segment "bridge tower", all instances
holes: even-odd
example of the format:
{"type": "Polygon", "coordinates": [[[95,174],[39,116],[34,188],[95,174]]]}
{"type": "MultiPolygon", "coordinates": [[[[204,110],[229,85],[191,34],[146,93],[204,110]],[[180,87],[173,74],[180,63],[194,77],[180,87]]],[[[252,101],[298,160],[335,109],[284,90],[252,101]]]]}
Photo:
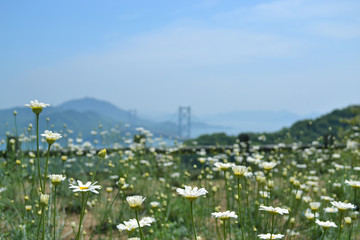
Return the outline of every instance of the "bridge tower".
{"type": "Polygon", "coordinates": [[[178,134],[181,139],[189,139],[191,135],[191,108],[190,106],[186,107],[180,106],[179,109],[179,120],[178,124],[179,128],[179,132],[178,134]]]}

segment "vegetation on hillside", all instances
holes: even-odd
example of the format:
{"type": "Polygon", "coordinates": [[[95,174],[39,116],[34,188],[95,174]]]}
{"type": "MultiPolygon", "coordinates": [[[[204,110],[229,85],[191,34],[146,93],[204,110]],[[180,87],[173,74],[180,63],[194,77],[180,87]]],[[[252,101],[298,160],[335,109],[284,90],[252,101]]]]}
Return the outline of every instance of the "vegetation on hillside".
{"type": "MultiPolygon", "coordinates": [[[[248,134],[252,143],[264,143],[268,144],[302,142],[300,143],[308,144],[317,141],[323,142],[324,136],[331,135],[335,137],[335,139],[341,139],[346,136],[350,128],[360,123],[360,105],[354,105],[343,109],[333,111],[313,120],[309,119],[302,120],[295,123],[289,128],[286,127],[276,132],[268,133],[244,133],[248,134]]],[[[234,143],[238,136],[229,136],[224,133],[217,133],[213,134],[203,135],[195,139],[185,141],[186,145],[228,145],[234,143]]]]}

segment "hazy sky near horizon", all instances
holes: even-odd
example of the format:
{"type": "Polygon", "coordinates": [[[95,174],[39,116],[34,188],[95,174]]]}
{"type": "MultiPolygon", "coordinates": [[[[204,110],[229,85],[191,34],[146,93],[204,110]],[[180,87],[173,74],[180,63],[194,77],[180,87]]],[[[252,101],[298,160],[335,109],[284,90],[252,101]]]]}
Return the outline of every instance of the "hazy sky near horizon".
{"type": "Polygon", "coordinates": [[[140,112],[175,112],[179,105],[190,105],[197,115],[240,110],[285,110],[300,114],[315,112],[322,113],[352,104],[359,104],[360,28],[360,1],[352,0],[233,0],[133,1],[111,0],[104,1],[96,0],[28,1],[0,1],[0,67],[1,87],[0,108],[6,108],[25,104],[34,99],[55,105],[74,98],[93,97],[108,101],[124,109],[136,109],[140,112]]]}

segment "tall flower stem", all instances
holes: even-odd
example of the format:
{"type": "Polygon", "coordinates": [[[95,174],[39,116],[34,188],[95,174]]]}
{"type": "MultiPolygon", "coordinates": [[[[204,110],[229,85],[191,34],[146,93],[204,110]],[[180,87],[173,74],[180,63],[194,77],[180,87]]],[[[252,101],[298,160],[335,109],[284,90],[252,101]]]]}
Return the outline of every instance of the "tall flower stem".
{"type": "Polygon", "coordinates": [[[139,229],[140,235],[141,240],[145,240],[144,233],[143,235],[142,229],[139,222],[138,214],[138,210],[135,210],[136,221],[137,221],[139,229]]]}
{"type": "Polygon", "coordinates": [[[56,208],[57,210],[56,201],[56,187],[57,187],[55,184],[54,189],[54,212],[53,216],[54,214],[53,223],[53,240],[56,240],[56,208]]]}
{"type": "Polygon", "coordinates": [[[353,224],[351,224],[350,227],[348,240],[351,240],[351,237],[353,228],[353,224]]]}
{"type": "Polygon", "coordinates": [[[225,186],[226,196],[227,205],[227,209],[230,209],[230,203],[228,191],[228,187],[227,178],[226,171],[224,171],[225,186]]]}
{"type": "Polygon", "coordinates": [[[354,188],[354,201],[355,205],[358,205],[357,200],[357,190],[358,189],[354,188]]]}
{"type": "Polygon", "coordinates": [[[240,178],[237,178],[238,192],[238,215],[241,228],[242,236],[242,240],[244,240],[244,229],[243,227],[244,223],[243,218],[241,214],[241,200],[240,183],[240,178]]]}
{"type": "Polygon", "coordinates": [[[75,240],[79,240],[80,239],[80,235],[81,227],[84,215],[85,210],[84,210],[86,202],[85,201],[85,196],[84,198],[85,193],[83,193],[81,194],[82,198],[81,211],[79,224],[78,231],[76,235],[76,236],[75,240]]]}
{"type": "Polygon", "coordinates": [[[95,181],[96,176],[100,163],[100,159],[98,159],[98,161],[96,165],[95,170],[93,173],[92,180],[92,182],[95,181]]]}
{"type": "MultiPolygon", "coordinates": [[[[224,171],[225,187],[226,195],[227,205],[227,209],[230,209],[230,200],[229,195],[230,195],[228,187],[227,176],[226,171],[224,171]]],[[[229,233],[231,239],[231,234],[230,223],[229,225],[229,233]]]]}
{"type": "Polygon", "coordinates": [[[46,183],[47,177],[48,163],[49,159],[50,151],[51,144],[48,144],[47,158],[46,161],[45,169],[44,180],[43,192],[45,195],[46,189],[46,183]]]}
{"type": "Polygon", "coordinates": [[[217,218],[215,219],[216,223],[215,221],[216,227],[216,231],[218,240],[221,240],[221,237],[218,225],[218,219],[217,218]]]}
{"type": "Polygon", "coordinates": [[[340,212],[339,228],[338,235],[337,239],[340,239],[342,227],[341,225],[342,223],[343,213],[344,212],[340,210],[339,212],[340,212]]]}
{"type": "MultiPolygon", "coordinates": [[[[42,223],[43,230],[42,233],[42,240],[45,240],[45,214],[43,214],[42,217],[43,218],[42,223]]],[[[44,210],[45,212],[45,208],[43,208],[44,210]]]]}
{"type": "Polygon", "coordinates": [[[193,232],[194,236],[194,240],[197,240],[196,232],[194,223],[193,212],[193,201],[190,201],[190,213],[192,224],[193,232]]]}
{"type": "Polygon", "coordinates": [[[313,212],[314,216],[313,225],[313,236],[315,239],[316,233],[316,212],[313,212]]]}
{"type": "Polygon", "coordinates": [[[16,114],[14,114],[14,122],[15,126],[14,124],[15,132],[15,136],[18,137],[17,123],[16,118],[16,114]]]}
{"type": "Polygon", "coordinates": [[[39,144],[39,113],[37,113],[36,116],[36,128],[37,144],[37,158],[38,174],[38,181],[40,181],[40,188],[42,188],[41,176],[40,167],[40,161],[39,144]]]}
{"type": "Polygon", "coordinates": [[[223,234],[224,240],[226,240],[226,221],[223,221],[223,234]]]}
{"type": "Polygon", "coordinates": [[[324,228],[324,232],[322,237],[321,240],[323,240],[325,236],[327,228],[324,228]]]}
{"type": "Polygon", "coordinates": [[[271,240],[274,232],[274,223],[275,217],[274,219],[275,215],[273,214],[272,213],[271,224],[271,233],[270,238],[271,240]]]}
{"type": "Polygon", "coordinates": [[[39,223],[38,224],[37,235],[36,239],[38,240],[39,238],[40,229],[43,217],[44,208],[41,209],[41,214],[39,223]]]}

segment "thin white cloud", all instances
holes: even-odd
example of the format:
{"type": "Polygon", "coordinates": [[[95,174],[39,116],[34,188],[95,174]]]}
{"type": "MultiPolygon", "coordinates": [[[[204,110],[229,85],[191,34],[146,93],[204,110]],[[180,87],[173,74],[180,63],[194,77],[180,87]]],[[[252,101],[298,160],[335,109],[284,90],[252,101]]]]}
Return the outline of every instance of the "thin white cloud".
{"type": "Polygon", "coordinates": [[[314,34],[340,39],[350,39],[359,38],[360,36],[360,21],[357,23],[352,23],[354,22],[349,23],[325,22],[318,23],[313,25],[311,28],[312,29],[314,34]]]}
{"type": "Polygon", "coordinates": [[[254,7],[254,12],[260,15],[268,17],[284,19],[299,19],[310,18],[331,17],[335,17],[347,15],[357,15],[360,7],[359,2],[345,0],[341,1],[327,0],[280,0],[276,1],[261,3],[254,7]]]}
{"type": "Polygon", "coordinates": [[[254,5],[238,8],[230,11],[220,12],[214,16],[214,20],[226,24],[227,22],[234,23],[241,23],[244,28],[248,25],[258,30],[266,32],[267,27],[276,31],[281,31],[285,35],[291,35],[295,33],[300,38],[304,38],[318,36],[333,38],[352,38],[359,37],[359,33],[360,19],[359,15],[360,9],[360,1],[346,0],[341,1],[327,0],[279,0],[275,1],[267,1],[254,5]]]}
{"type": "Polygon", "coordinates": [[[116,55],[126,55],[130,61],[139,62],[139,60],[145,62],[154,63],[158,62],[191,65],[217,65],[241,62],[245,62],[254,58],[273,57],[285,57],[294,54],[299,43],[292,39],[270,34],[254,33],[239,30],[229,29],[204,29],[184,27],[138,37],[132,40],[131,46],[127,46],[126,50],[116,53],[116,55]]]}

